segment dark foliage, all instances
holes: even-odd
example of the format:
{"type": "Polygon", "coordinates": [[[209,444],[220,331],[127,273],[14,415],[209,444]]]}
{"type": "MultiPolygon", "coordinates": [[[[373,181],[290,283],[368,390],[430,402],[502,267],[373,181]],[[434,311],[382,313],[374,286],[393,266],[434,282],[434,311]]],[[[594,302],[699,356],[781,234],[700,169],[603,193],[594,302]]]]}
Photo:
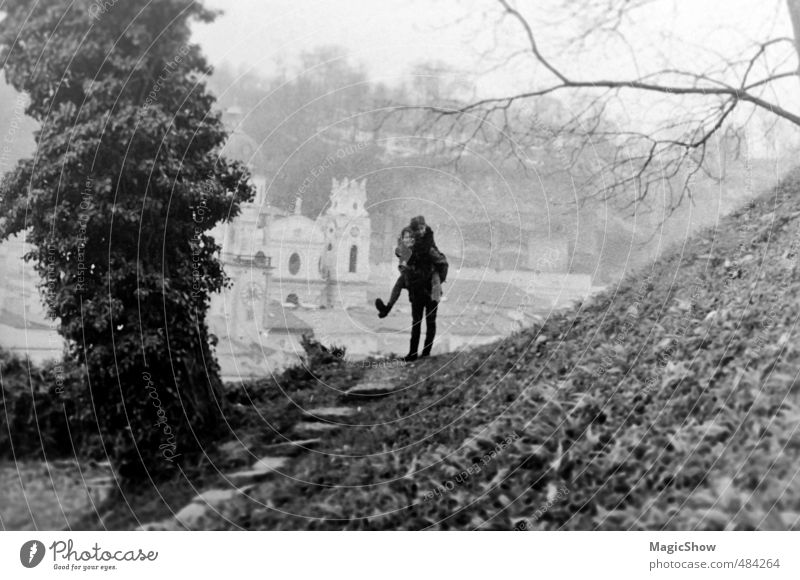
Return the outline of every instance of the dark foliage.
{"type": "Polygon", "coordinates": [[[171,465],[161,457],[166,444],[178,455],[200,439],[213,436],[219,421],[221,400],[218,367],[208,343],[206,316],[211,293],[221,290],[226,280],[217,256],[218,246],[208,232],[219,222],[237,216],[239,204],[253,195],[244,168],[217,156],[226,136],[202,77],[208,67],[197,46],[189,44],[191,20],[211,20],[214,15],[192,0],[164,0],[156,3],[136,0],[98,5],[87,0],[40,3],[32,0],[12,3],[0,27],[0,39],[8,82],[30,98],[26,113],[42,125],[36,135],[37,157],[21,161],[2,183],[3,237],[24,231],[33,249],[27,256],[41,275],[46,306],[67,342],[68,356],[88,371],[70,391],[75,432],[99,432],[105,453],[119,460],[124,474],[137,475],[171,465]]]}
{"type": "Polygon", "coordinates": [[[32,364],[30,360],[20,358],[0,349],[0,386],[2,393],[0,404],[0,457],[11,459],[38,456],[43,458],[70,454],[72,442],[64,406],[60,402],[56,376],[65,377],[63,366],[53,363],[40,367],[32,364]]]}

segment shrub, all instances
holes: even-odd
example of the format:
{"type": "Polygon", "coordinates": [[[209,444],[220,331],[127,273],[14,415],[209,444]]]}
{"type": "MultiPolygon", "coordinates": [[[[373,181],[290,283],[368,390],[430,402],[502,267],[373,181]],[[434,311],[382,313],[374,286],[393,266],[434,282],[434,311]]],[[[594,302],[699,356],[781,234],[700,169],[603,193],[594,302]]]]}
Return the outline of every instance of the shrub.
{"type": "Polygon", "coordinates": [[[28,358],[23,359],[0,349],[0,380],[2,391],[2,400],[0,404],[0,453],[4,458],[17,459],[32,457],[49,458],[71,454],[73,442],[68,418],[74,411],[75,406],[70,403],[65,385],[73,380],[74,368],[66,369],[62,363],[51,362],[41,366],[34,365],[28,358]]]}
{"type": "Polygon", "coordinates": [[[327,347],[309,335],[303,335],[301,343],[306,354],[305,362],[305,366],[310,369],[314,369],[343,361],[346,355],[346,347],[334,345],[327,347]]]}

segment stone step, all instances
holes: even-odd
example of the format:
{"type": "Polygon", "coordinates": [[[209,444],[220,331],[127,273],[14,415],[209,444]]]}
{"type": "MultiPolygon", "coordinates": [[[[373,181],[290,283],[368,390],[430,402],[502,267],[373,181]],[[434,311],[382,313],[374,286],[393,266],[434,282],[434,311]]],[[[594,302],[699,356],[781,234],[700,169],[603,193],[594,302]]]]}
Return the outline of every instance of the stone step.
{"type": "Polygon", "coordinates": [[[117,486],[115,479],[111,476],[100,476],[85,480],[86,488],[94,502],[98,504],[104,503],[111,495],[117,486]]]}
{"type": "Polygon", "coordinates": [[[319,418],[331,420],[344,419],[356,414],[356,409],[349,407],[341,407],[321,407],[307,410],[303,410],[304,415],[313,418],[319,418]]]}
{"type": "Polygon", "coordinates": [[[246,445],[241,440],[230,440],[217,446],[217,451],[224,455],[226,462],[241,462],[245,461],[249,458],[250,453],[246,445]]]}
{"type": "Polygon", "coordinates": [[[308,422],[301,422],[295,425],[294,430],[295,433],[301,436],[313,436],[322,434],[339,429],[341,426],[330,423],[326,423],[314,421],[310,421],[308,422]]]}
{"type": "Polygon", "coordinates": [[[208,505],[215,508],[230,502],[244,493],[253,487],[253,485],[248,485],[238,488],[235,487],[223,489],[213,489],[207,490],[194,497],[192,501],[195,502],[208,505]]]}
{"type": "Polygon", "coordinates": [[[263,479],[283,467],[289,461],[289,457],[277,456],[267,456],[260,459],[253,464],[249,470],[241,471],[228,474],[226,476],[233,484],[237,485],[263,479]]]}
{"type": "Polygon", "coordinates": [[[115,478],[111,474],[106,476],[99,476],[85,479],[85,483],[87,487],[106,487],[110,486],[112,487],[116,486],[116,482],[115,478]]]}
{"type": "Polygon", "coordinates": [[[192,502],[187,505],[178,512],[175,516],[176,522],[182,526],[190,530],[202,530],[210,520],[212,514],[212,510],[208,505],[192,502]]]}
{"type": "Polygon", "coordinates": [[[357,396],[361,397],[378,396],[384,396],[392,393],[396,390],[393,384],[389,382],[368,382],[359,384],[345,392],[345,396],[357,396]]]}
{"type": "Polygon", "coordinates": [[[295,456],[308,450],[309,448],[317,446],[322,440],[318,438],[310,438],[292,441],[287,441],[266,446],[265,450],[271,454],[286,456],[295,456]]]}
{"type": "Polygon", "coordinates": [[[274,471],[282,468],[289,460],[289,458],[281,456],[264,456],[255,462],[250,468],[254,470],[274,471]]]}
{"type": "MultiPolygon", "coordinates": [[[[175,531],[184,528],[191,530],[201,530],[207,528],[213,520],[217,518],[218,510],[255,486],[254,483],[237,488],[214,489],[208,490],[196,496],[185,506],[171,518],[158,522],[152,522],[135,528],[140,531],[175,531]]],[[[281,458],[268,458],[272,460],[281,458]]]]}

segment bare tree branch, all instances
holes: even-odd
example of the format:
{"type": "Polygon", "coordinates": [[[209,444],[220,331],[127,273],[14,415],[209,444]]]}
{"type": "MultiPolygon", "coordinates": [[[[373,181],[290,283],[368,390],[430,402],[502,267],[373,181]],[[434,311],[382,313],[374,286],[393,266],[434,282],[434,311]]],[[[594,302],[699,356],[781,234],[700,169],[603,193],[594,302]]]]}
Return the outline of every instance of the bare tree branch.
{"type": "MultiPolygon", "coordinates": [[[[493,155],[503,151],[527,169],[538,163],[543,153],[551,160],[543,170],[555,173],[564,172],[586,200],[610,201],[621,194],[633,192],[631,204],[641,203],[656,188],[663,188],[670,200],[670,212],[693,195],[693,181],[698,177],[720,179],[707,151],[713,137],[736,141],[740,149],[740,137],[735,128],[734,112],[746,106],[751,118],[757,109],[800,127],[800,114],[782,105],[775,89],[776,85],[799,74],[786,63],[795,54],[796,40],[785,36],[755,42],[737,55],[725,55],[715,49],[705,51],[718,61],[705,65],[703,71],[671,66],[641,74],[634,50],[622,29],[632,11],[647,6],[651,0],[592,0],[579,4],[565,2],[568,17],[582,26],[571,46],[587,46],[603,33],[626,45],[634,63],[635,76],[628,78],[581,78],[561,68],[556,61],[548,56],[530,20],[512,4],[513,0],[496,0],[500,13],[523,31],[526,51],[536,65],[536,86],[523,91],[465,102],[435,103],[408,109],[430,114],[429,130],[446,121],[446,136],[456,159],[477,146],[491,149],[493,155]],[[675,104],[676,114],[641,132],[612,124],[607,117],[608,106],[617,107],[633,92],[664,96],[662,102],[675,104]],[[566,114],[540,117],[536,111],[537,104],[553,101],[560,95],[568,96],[571,110],[566,114]],[[542,70],[550,80],[542,84],[540,78],[542,70]]],[[[796,33],[800,33],[800,0],[787,0],[796,33]]],[[[521,55],[520,49],[511,52],[513,59],[521,55]]]]}

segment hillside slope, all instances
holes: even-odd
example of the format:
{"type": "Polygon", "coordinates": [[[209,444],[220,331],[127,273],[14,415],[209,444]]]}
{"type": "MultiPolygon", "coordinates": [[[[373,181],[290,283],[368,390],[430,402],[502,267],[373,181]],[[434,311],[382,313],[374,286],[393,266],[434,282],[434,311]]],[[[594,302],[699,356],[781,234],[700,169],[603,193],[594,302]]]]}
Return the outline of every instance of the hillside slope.
{"type": "MultiPolygon", "coordinates": [[[[394,373],[397,391],[385,398],[365,401],[358,422],[325,436],[321,446],[221,508],[208,526],[215,528],[294,529],[800,529],[800,410],[797,383],[799,353],[796,327],[800,307],[800,174],[794,174],[767,195],[686,244],[606,295],[498,343],[458,354],[437,357],[394,373]]],[[[316,387],[322,391],[350,386],[329,381],[316,387]]]]}

